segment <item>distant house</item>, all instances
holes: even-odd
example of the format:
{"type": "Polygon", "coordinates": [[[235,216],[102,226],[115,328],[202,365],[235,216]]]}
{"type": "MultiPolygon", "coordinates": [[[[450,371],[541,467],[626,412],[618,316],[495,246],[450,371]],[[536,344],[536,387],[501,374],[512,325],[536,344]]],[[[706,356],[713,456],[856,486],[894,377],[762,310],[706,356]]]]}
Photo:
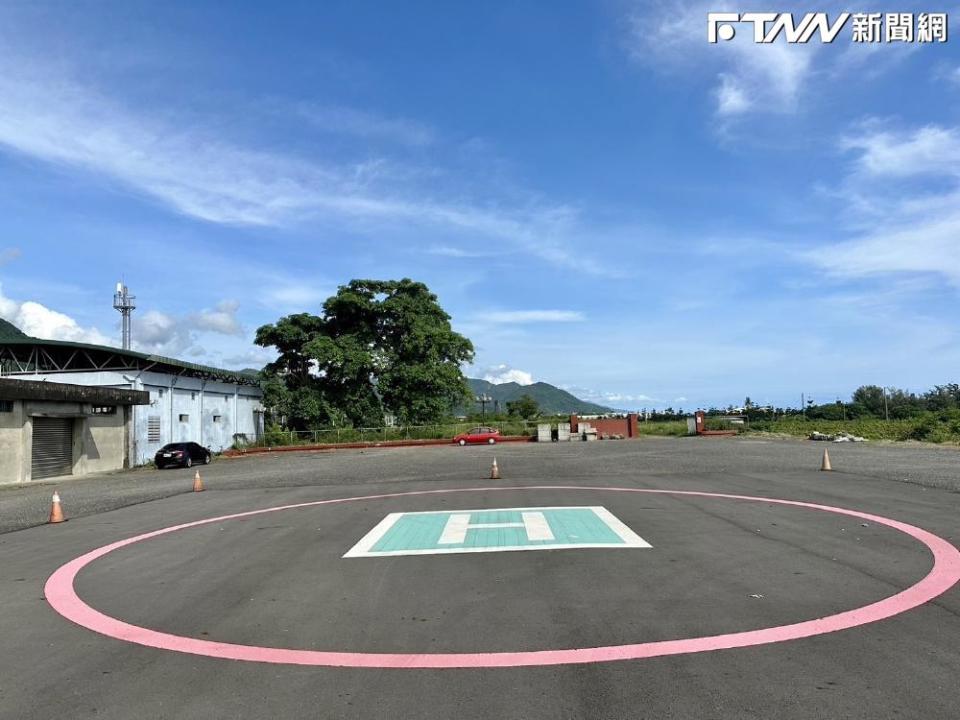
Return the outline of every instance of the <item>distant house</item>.
{"type": "Polygon", "coordinates": [[[128,464],[141,464],[151,461],[157,450],[168,442],[194,441],[218,453],[236,443],[257,440],[263,432],[262,396],[257,379],[253,376],[150,354],[104,346],[41,339],[28,336],[0,317],[0,375],[20,379],[145,391],[149,393],[149,405],[122,405],[127,432],[128,464]]]}

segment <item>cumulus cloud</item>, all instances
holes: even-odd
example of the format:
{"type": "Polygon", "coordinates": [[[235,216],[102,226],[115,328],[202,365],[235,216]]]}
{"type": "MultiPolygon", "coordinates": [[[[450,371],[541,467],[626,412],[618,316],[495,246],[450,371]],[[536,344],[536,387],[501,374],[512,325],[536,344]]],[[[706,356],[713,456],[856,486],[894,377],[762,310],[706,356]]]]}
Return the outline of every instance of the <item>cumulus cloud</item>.
{"type": "Polygon", "coordinates": [[[183,353],[194,344],[189,328],[172,316],[156,310],[150,310],[133,318],[132,339],[133,347],[139,351],[168,356],[175,356],[183,353]]]}
{"type": "Polygon", "coordinates": [[[75,319],[61,312],[54,310],[34,301],[20,302],[5,296],[0,285],[0,315],[28,335],[44,339],[104,345],[116,344],[95,327],[84,328],[75,319]]]}
{"type": "Polygon", "coordinates": [[[271,349],[256,347],[247,352],[224,357],[223,362],[227,367],[243,369],[247,368],[258,369],[277,359],[277,352],[271,349]]]}
{"type": "Polygon", "coordinates": [[[244,336],[244,331],[236,316],[239,305],[236,301],[226,300],[221,302],[212,310],[204,310],[188,318],[190,324],[201,330],[227,335],[244,336]]]}
{"type": "Polygon", "coordinates": [[[155,310],[150,310],[133,318],[133,343],[135,348],[144,352],[174,357],[185,354],[197,357],[207,353],[203,349],[203,344],[198,342],[198,334],[211,333],[229,336],[244,337],[244,331],[236,316],[239,306],[236,301],[226,300],[219,303],[211,310],[205,310],[179,317],[155,310]]]}
{"type": "Polygon", "coordinates": [[[513,382],[522,385],[529,385],[535,383],[531,373],[515,368],[513,368],[505,364],[501,364],[486,369],[483,374],[482,379],[494,384],[500,384],[513,382]]]}

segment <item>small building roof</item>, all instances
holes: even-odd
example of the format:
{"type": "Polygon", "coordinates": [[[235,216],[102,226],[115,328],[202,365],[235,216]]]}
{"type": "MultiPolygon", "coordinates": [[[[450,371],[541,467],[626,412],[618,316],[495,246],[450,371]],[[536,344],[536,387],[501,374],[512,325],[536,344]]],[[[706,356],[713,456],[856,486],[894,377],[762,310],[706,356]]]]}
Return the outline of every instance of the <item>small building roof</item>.
{"type": "Polygon", "coordinates": [[[150,392],[115,388],[7,378],[0,378],[0,400],[19,400],[90,403],[96,405],[145,405],[150,403],[150,392]]]}

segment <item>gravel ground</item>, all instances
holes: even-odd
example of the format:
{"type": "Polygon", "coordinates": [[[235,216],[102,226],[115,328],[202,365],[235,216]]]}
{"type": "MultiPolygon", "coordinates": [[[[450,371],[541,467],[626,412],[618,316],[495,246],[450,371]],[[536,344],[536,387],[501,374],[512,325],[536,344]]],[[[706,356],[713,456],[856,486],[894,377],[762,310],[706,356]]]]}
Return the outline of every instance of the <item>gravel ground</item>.
{"type": "MultiPolygon", "coordinates": [[[[370,484],[463,478],[464,470],[486,478],[493,455],[497,457],[506,481],[541,478],[542,462],[563,459],[562,463],[550,462],[552,476],[558,480],[586,479],[594,482],[603,477],[624,477],[624,466],[639,474],[682,478],[685,484],[705,475],[724,474],[747,477],[789,473],[818,467],[823,449],[829,450],[835,472],[825,482],[851,475],[960,491],[960,450],[935,445],[882,443],[836,444],[784,439],[729,438],[646,438],[639,440],[560,444],[512,444],[490,448],[426,447],[269,454],[230,459],[222,458],[200,470],[208,490],[316,486],[352,488],[370,484]]],[[[90,515],[192,491],[193,470],[142,469],[90,476],[60,482],[0,487],[0,534],[45,523],[52,491],[58,488],[68,518],[90,515]]]]}

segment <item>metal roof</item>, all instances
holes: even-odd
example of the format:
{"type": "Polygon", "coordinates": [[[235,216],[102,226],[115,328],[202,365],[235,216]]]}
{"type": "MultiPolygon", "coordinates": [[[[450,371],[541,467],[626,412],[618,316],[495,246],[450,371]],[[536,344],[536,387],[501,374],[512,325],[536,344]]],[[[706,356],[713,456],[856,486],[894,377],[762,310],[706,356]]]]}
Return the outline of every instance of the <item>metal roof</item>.
{"type": "MultiPolygon", "coordinates": [[[[163,356],[106,346],[37,338],[26,335],[9,322],[0,317],[0,347],[12,348],[30,346],[42,348],[65,348],[111,354],[115,356],[133,359],[143,363],[157,366],[164,366],[179,374],[185,374],[247,385],[260,385],[256,376],[175,359],[163,356]]],[[[164,372],[162,367],[157,371],[164,372]]]]}

